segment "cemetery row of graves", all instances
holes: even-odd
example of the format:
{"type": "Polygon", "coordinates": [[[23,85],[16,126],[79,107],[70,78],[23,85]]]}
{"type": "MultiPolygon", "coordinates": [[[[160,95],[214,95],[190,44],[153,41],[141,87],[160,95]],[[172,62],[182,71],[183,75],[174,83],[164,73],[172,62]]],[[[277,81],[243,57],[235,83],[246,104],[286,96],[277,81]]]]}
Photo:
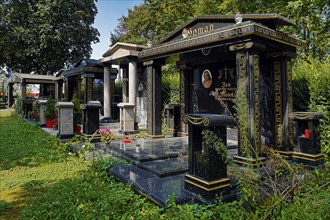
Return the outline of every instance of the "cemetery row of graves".
{"type": "MultiPolygon", "coordinates": [[[[284,218],[301,214],[307,215],[309,205],[302,214],[291,210],[306,204],[309,199],[316,200],[322,197],[318,205],[329,206],[329,196],[322,194],[329,191],[328,158],[329,142],[329,103],[321,93],[321,101],[310,95],[311,111],[294,111],[294,90],[299,87],[293,84],[293,60],[301,41],[278,31],[277,27],[295,25],[291,20],[274,14],[246,15],[242,17],[233,16],[201,16],[188,22],[163,39],[156,45],[144,46],[118,42],[106,52],[100,60],[81,59],[73,68],[61,71],[55,76],[48,76],[14,73],[8,81],[8,107],[15,106],[17,114],[47,131],[55,134],[63,142],[67,142],[65,149],[97,166],[102,166],[100,181],[110,181],[109,185],[117,184],[115,179],[130,185],[132,189],[160,206],[155,206],[136,198],[136,202],[141,203],[138,211],[129,210],[124,214],[139,218],[158,216],[164,218],[183,215],[203,219],[231,216],[242,218],[284,218]],[[168,56],[177,56],[176,62],[179,80],[177,101],[166,105],[162,102],[163,72],[168,56]],[[40,89],[38,100],[27,96],[27,84],[38,84],[40,89]],[[115,86],[118,75],[122,85],[119,101],[115,95],[115,86]],[[15,100],[13,91],[16,83],[21,90],[15,100]],[[126,161],[114,162],[114,156],[126,161]],[[149,206],[150,210],[143,212],[144,206],[149,206]],[[112,65],[120,65],[118,70],[112,65]]],[[[316,208],[319,215],[326,218],[327,213],[316,208]]],[[[93,170],[91,175],[99,172],[93,170]]],[[[126,200],[127,204],[135,203],[126,200]]],[[[112,209],[108,208],[102,214],[112,209]]]]}

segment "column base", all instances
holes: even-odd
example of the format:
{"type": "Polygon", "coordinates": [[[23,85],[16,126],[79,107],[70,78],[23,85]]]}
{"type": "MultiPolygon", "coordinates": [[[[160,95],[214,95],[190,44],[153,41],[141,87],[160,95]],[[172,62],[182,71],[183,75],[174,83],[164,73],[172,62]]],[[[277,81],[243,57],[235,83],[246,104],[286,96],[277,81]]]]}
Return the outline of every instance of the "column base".
{"type": "Polygon", "coordinates": [[[315,167],[319,167],[324,165],[324,158],[323,154],[320,153],[312,154],[302,152],[292,151],[286,151],[274,150],[274,152],[279,154],[284,158],[288,160],[290,160],[295,163],[301,163],[306,166],[315,167]]]}
{"type": "Polygon", "coordinates": [[[237,164],[243,166],[249,166],[253,168],[255,168],[259,167],[266,162],[266,158],[262,157],[254,158],[250,158],[238,156],[234,156],[233,161],[237,164]]]}
{"type": "Polygon", "coordinates": [[[137,130],[119,130],[119,132],[118,130],[119,134],[128,135],[134,134],[138,132],[137,130]]]}
{"type": "Polygon", "coordinates": [[[180,137],[184,137],[189,136],[189,133],[183,132],[178,132],[178,136],[180,137]]]}
{"type": "Polygon", "coordinates": [[[315,167],[319,167],[324,165],[324,158],[323,154],[319,153],[320,154],[310,154],[298,152],[293,151],[292,154],[292,161],[297,163],[301,163],[307,166],[315,167]]]}
{"type": "Polygon", "coordinates": [[[88,140],[92,143],[96,142],[100,142],[101,140],[101,134],[85,134],[83,133],[81,134],[84,140],[86,141],[88,140]]]}
{"type": "Polygon", "coordinates": [[[292,151],[288,151],[274,150],[274,152],[278,154],[282,157],[288,160],[291,160],[292,158],[292,154],[293,152],[292,151]]]}
{"type": "Polygon", "coordinates": [[[177,129],[167,128],[167,131],[165,136],[170,137],[179,137],[179,130],[177,129]]]}
{"type": "Polygon", "coordinates": [[[211,181],[207,181],[198,177],[193,175],[187,174],[185,178],[185,189],[195,194],[197,194],[208,200],[212,200],[217,198],[219,196],[225,196],[231,193],[230,180],[229,178],[223,178],[216,180],[211,181]]]}
{"type": "Polygon", "coordinates": [[[57,137],[60,139],[70,139],[75,135],[73,134],[59,134],[58,132],[57,137]]]}
{"type": "Polygon", "coordinates": [[[147,134],[146,137],[152,139],[156,139],[165,138],[165,136],[163,135],[151,135],[147,134]]]}

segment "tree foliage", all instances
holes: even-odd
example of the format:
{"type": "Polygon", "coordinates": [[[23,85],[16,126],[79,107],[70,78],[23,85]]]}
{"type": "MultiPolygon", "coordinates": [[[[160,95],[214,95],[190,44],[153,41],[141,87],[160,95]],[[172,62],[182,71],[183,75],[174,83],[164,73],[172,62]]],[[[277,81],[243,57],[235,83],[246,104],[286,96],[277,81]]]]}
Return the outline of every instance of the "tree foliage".
{"type": "Polygon", "coordinates": [[[276,13],[293,20],[298,24],[294,27],[287,27],[280,29],[304,41],[300,53],[304,57],[310,56],[323,59],[326,53],[330,51],[329,4],[330,0],[293,0],[289,1],[283,0],[248,0],[244,1],[238,0],[164,0],[145,0],[142,5],[129,9],[127,16],[122,16],[119,20],[119,24],[112,36],[111,40],[115,43],[115,41],[121,41],[140,44],[146,44],[149,40],[155,42],[162,38],[186,22],[193,17],[199,15],[224,14],[235,14],[237,11],[243,14],[254,13],[276,13]]]}
{"type": "Polygon", "coordinates": [[[320,61],[314,58],[307,58],[307,61],[302,60],[298,60],[297,65],[293,69],[293,76],[294,88],[293,94],[295,94],[294,99],[295,103],[300,103],[300,105],[296,105],[297,110],[306,110],[306,105],[309,106],[307,110],[315,112],[321,112],[324,116],[320,123],[321,145],[322,151],[327,159],[329,160],[330,156],[330,59],[329,55],[325,61],[320,61]],[[304,109],[298,109],[303,105],[304,109]]]}
{"type": "Polygon", "coordinates": [[[35,72],[39,74],[50,74],[59,70],[68,64],[85,57],[89,57],[92,50],[91,45],[92,42],[98,42],[99,31],[92,27],[97,11],[94,0],[83,0],[79,1],[71,0],[22,0],[18,1],[12,0],[1,0],[0,13],[0,52],[1,65],[5,64],[14,70],[22,72],[35,72]]]}
{"type": "Polygon", "coordinates": [[[194,6],[198,1],[194,0],[145,0],[143,4],[128,10],[128,16],[122,16],[119,20],[119,24],[112,36],[117,35],[117,39],[121,41],[139,44],[145,44],[149,41],[156,42],[194,16],[195,11],[194,6]]]}

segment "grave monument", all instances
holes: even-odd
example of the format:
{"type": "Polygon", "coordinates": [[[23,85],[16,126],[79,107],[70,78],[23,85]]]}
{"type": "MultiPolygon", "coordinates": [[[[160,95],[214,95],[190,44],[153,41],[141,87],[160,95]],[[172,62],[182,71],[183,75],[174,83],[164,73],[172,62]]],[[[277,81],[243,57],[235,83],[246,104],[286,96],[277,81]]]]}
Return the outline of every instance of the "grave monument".
{"type": "MultiPolygon", "coordinates": [[[[219,137],[223,138],[226,126],[236,126],[239,131],[239,154],[233,159],[237,164],[257,166],[265,160],[261,156],[261,146],[265,145],[273,148],[281,155],[292,154],[294,143],[293,121],[288,117],[292,110],[292,94],[291,83],[292,77],[291,60],[296,54],[296,48],[301,46],[302,42],[276,29],[280,26],[291,26],[296,24],[292,21],[277,14],[238,14],[236,15],[199,16],[183,25],[153,46],[145,49],[139,53],[139,58],[144,62],[147,78],[148,116],[147,130],[149,135],[154,136],[161,135],[161,101],[160,97],[161,75],[161,67],[165,62],[165,58],[171,55],[179,54],[180,59],[177,64],[180,71],[180,94],[181,104],[180,109],[181,133],[189,133],[189,173],[186,178],[186,189],[198,192],[196,188],[206,192],[220,186],[210,187],[212,183],[226,177],[224,173],[214,179],[198,174],[199,170],[190,169],[200,162],[197,158],[211,159],[207,157],[208,151],[201,151],[200,140],[202,127],[208,127],[195,125],[204,121],[214,121],[210,125],[219,137]],[[230,123],[214,119],[225,116],[231,119],[230,123]],[[188,120],[189,130],[183,122],[188,120]]],[[[219,172],[209,165],[210,172],[219,172]]],[[[200,193],[208,199],[213,196],[200,193]]]]}

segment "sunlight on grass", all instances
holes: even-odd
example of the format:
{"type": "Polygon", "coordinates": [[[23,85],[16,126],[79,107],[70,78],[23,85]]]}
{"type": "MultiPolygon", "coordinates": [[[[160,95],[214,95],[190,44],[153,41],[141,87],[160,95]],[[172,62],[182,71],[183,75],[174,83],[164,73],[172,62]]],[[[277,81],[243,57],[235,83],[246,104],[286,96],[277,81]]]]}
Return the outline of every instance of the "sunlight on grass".
{"type": "Polygon", "coordinates": [[[3,117],[10,117],[14,111],[14,109],[3,109],[1,110],[0,111],[0,118],[3,117]]]}
{"type": "Polygon", "coordinates": [[[63,179],[69,178],[73,176],[82,170],[86,170],[87,166],[86,163],[83,163],[75,158],[72,158],[65,161],[58,163],[47,164],[43,166],[35,167],[17,167],[13,169],[0,171],[0,176],[2,180],[1,183],[0,190],[6,190],[14,188],[19,187],[32,181],[42,181],[44,184],[63,179]]]}
{"type": "Polygon", "coordinates": [[[25,121],[17,117],[12,116],[10,117],[0,118],[0,152],[1,150],[0,159],[0,170],[14,168],[17,166],[30,166],[30,167],[52,162],[58,162],[67,157],[67,153],[63,151],[59,151],[58,142],[57,138],[53,136],[45,134],[40,128],[25,121]]]}
{"type": "Polygon", "coordinates": [[[73,178],[81,172],[88,168],[87,163],[67,154],[68,153],[59,148],[59,141],[54,137],[45,133],[38,128],[11,114],[11,111],[0,111],[0,144],[0,191],[1,195],[0,212],[0,219],[19,219],[20,212],[25,208],[29,206],[28,203],[41,193],[40,191],[34,191],[35,187],[45,187],[60,181],[73,178]]]}

